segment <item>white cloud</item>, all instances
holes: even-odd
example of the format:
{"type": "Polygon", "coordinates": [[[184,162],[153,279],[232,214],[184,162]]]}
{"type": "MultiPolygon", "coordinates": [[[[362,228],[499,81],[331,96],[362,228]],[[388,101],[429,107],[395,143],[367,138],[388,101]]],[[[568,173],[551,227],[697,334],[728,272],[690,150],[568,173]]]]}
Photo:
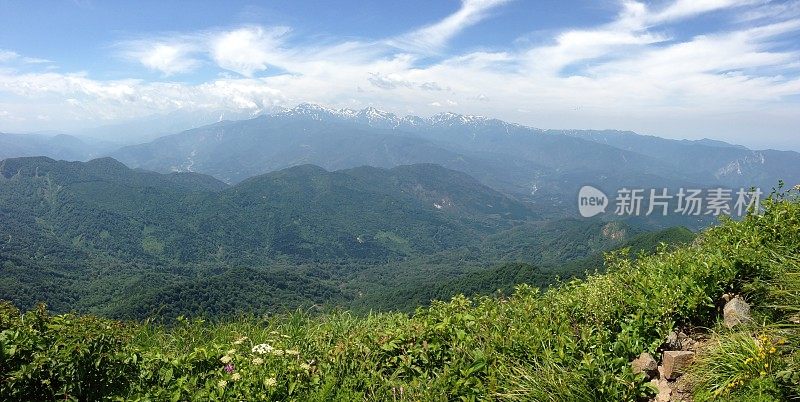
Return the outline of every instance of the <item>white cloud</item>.
{"type": "Polygon", "coordinates": [[[266,70],[269,64],[282,63],[281,52],[277,48],[289,29],[284,27],[268,28],[256,26],[248,26],[229,30],[206,31],[176,35],[124,41],[117,44],[123,58],[135,61],[150,69],[159,71],[168,76],[192,71],[198,68],[202,63],[201,59],[207,59],[221,68],[250,78],[256,73],[266,70]]]}
{"type": "Polygon", "coordinates": [[[155,43],[146,45],[146,48],[130,51],[129,56],[135,58],[145,66],[151,69],[163,72],[166,75],[170,75],[189,72],[197,68],[200,64],[199,60],[192,57],[193,50],[192,46],[182,43],[155,43]]]}
{"type": "Polygon", "coordinates": [[[19,56],[16,52],[5,50],[0,49],[0,63],[10,61],[18,58],[19,56]]]}
{"type": "Polygon", "coordinates": [[[691,17],[696,15],[727,8],[763,3],[763,0],[677,0],[662,10],[651,15],[648,20],[655,23],[676,20],[691,17]]]}
{"type": "Polygon", "coordinates": [[[19,62],[25,64],[38,64],[53,63],[49,60],[38,58],[28,57],[22,56],[16,52],[8,50],[0,49],[0,63],[15,62],[19,62]]]}
{"type": "Polygon", "coordinates": [[[791,1],[773,2],[766,2],[759,6],[748,9],[741,13],[740,14],[737,19],[741,22],[747,22],[764,19],[775,18],[795,18],[800,17],[800,0],[789,0],[791,1]]]}
{"type": "MultiPolygon", "coordinates": [[[[309,101],[337,107],[361,107],[374,104],[401,114],[413,110],[422,115],[433,109],[488,115],[538,126],[637,129],[663,135],[691,135],[692,122],[705,129],[713,123],[732,130],[754,127],[741,119],[777,118],[788,123],[800,120],[787,110],[800,111],[794,97],[800,94],[800,49],[781,42],[783,38],[800,31],[800,18],[783,17],[766,12],[761,4],[749,5],[750,1],[677,1],[654,10],[634,0],[623,2],[615,21],[579,29],[570,29],[553,34],[550,41],[516,49],[485,49],[448,56],[432,56],[430,52],[442,48],[454,35],[483,18],[503,1],[464,1],[460,10],[436,24],[390,39],[300,42],[284,27],[250,26],[175,34],[119,44],[127,58],[169,75],[176,75],[206,63],[236,74],[197,84],[133,80],[105,81],[92,79],[85,74],[27,73],[0,70],[0,107],[33,122],[40,113],[50,115],[52,127],[76,121],[90,125],[86,118],[121,119],[184,108],[262,111],[309,101]],[[671,22],[725,9],[737,10],[738,15],[759,11],[760,18],[745,20],[737,18],[725,27],[685,39],[669,36],[671,22]],[[727,127],[712,116],[733,115],[741,124],[727,127]],[[18,97],[6,106],[3,92],[18,97]],[[413,40],[426,31],[427,40],[413,40]],[[274,68],[273,74],[258,74],[274,68]]],[[[703,132],[697,135],[712,136],[716,133],[703,132]]]]}
{"type": "Polygon", "coordinates": [[[247,77],[252,77],[254,73],[266,70],[269,64],[281,62],[277,57],[273,57],[278,50],[278,46],[282,37],[289,32],[288,28],[265,29],[261,27],[247,27],[231,31],[218,33],[211,41],[211,55],[214,61],[222,68],[238,73],[247,77]]]}
{"type": "Polygon", "coordinates": [[[508,0],[462,0],[461,8],[453,14],[434,24],[429,25],[390,40],[389,44],[397,47],[414,51],[433,52],[440,50],[443,46],[464,29],[479,22],[487,17],[490,10],[510,1],[508,0]]]}

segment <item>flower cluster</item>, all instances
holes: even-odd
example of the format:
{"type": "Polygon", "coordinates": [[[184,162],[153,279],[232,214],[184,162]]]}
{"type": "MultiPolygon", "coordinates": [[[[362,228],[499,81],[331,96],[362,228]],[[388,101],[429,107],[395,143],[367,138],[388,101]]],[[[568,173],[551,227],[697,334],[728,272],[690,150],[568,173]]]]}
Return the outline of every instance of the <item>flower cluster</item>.
{"type": "Polygon", "coordinates": [[[227,351],[219,359],[222,365],[221,378],[215,379],[217,387],[223,392],[233,392],[234,385],[246,386],[254,381],[259,381],[264,388],[273,388],[272,393],[278,386],[280,377],[273,371],[277,368],[278,372],[289,371],[293,376],[308,375],[314,371],[313,360],[306,363],[299,358],[301,351],[282,347],[280,338],[291,338],[274,331],[270,334],[270,339],[266,339],[264,343],[253,343],[249,354],[243,345],[250,344],[250,339],[245,336],[234,337],[231,341],[233,348],[227,351]],[[270,357],[285,356],[284,360],[270,357]]]}
{"type": "Polygon", "coordinates": [[[285,355],[292,356],[298,356],[300,351],[288,349],[284,350],[284,349],[275,348],[269,344],[263,343],[265,344],[259,344],[254,346],[251,351],[253,353],[261,355],[270,354],[277,356],[281,356],[285,355]]]}
{"type": "Polygon", "coordinates": [[[714,396],[719,396],[724,393],[728,393],[744,385],[751,379],[758,377],[764,377],[768,375],[777,355],[779,346],[785,344],[785,339],[780,339],[772,338],[762,333],[754,339],[755,349],[751,351],[752,355],[743,360],[743,364],[742,371],[728,383],[718,388],[713,392],[714,396]]]}
{"type": "Polygon", "coordinates": [[[271,346],[272,345],[266,344],[257,344],[251,349],[252,353],[261,354],[265,354],[272,353],[276,349],[271,346]]]}
{"type": "Polygon", "coordinates": [[[777,352],[776,346],[781,345],[785,342],[782,338],[776,340],[772,339],[766,335],[763,334],[758,336],[756,344],[757,345],[756,352],[757,350],[759,369],[762,363],[764,368],[760,370],[760,374],[762,377],[766,375],[770,367],[770,360],[777,352]]]}

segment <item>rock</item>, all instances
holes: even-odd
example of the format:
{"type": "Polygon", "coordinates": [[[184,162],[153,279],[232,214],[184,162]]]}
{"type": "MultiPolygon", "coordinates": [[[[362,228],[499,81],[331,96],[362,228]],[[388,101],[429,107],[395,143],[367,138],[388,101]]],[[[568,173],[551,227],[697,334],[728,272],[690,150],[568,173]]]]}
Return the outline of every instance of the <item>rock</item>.
{"type": "Polygon", "coordinates": [[[658,367],[657,361],[648,353],[644,352],[631,362],[632,370],[634,374],[645,373],[647,378],[652,378],[656,375],[658,367]]]}
{"type": "Polygon", "coordinates": [[[692,384],[690,380],[686,376],[682,376],[674,383],[673,388],[673,392],[678,394],[687,395],[691,394],[692,388],[692,384]]]}
{"type": "Polygon", "coordinates": [[[658,380],[654,379],[650,382],[659,390],[656,396],[653,400],[657,402],[670,402],[672,393],[672,390],[668,381],[664,379],[658,380]]]}
{"type": "Polygon", "coordinates": [[[665,351],[662,356],[663,374],[663,378],[670,380],[674,380],[684,373],[693,360],[695,353],[688,351],[665,351]]]}
{"type": "Polygon", "coordinates": [[[740,297],[735,297],[725,304],[723,311],[724,319],[724,323],[726,327],[731,328],[735,327],[737,325],[751,321],[750,308],[749,304],[740,297]]]}
{"type": "Polygon", "coordinates": [[[674,331],[673,331],[668,334],[668,335],[665,341],[665,343],[666,349],[671,350],[680,350],[681,347],[679,338],[678,334],[674,331]]]}
{"type": "Polygon", "coordinates": [[[691,338],[687,337],[681,341],[681,345],[680,350],[685,351],[695,351],[697,342],[691,338]]]}

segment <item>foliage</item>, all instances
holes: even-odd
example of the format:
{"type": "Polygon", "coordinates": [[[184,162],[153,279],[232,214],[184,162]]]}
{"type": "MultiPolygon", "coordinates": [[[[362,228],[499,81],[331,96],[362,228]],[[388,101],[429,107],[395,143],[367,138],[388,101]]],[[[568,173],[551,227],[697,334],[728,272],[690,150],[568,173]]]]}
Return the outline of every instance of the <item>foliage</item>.
{"type": "Polygon", "coordinates": [[[763,333],[755,337],[748,331],[737,331],[735,332],[715,335],[710,344],[708,350],[702,351],[693,369],[697,400],[712,400],[718,398],[728,398],[732,395],[743,394],[779,400],[781,396],[776,374],[786,369],[786,363],[779,354],[788,350],[785,338],[778,338],[763,333]]]}
{"type": "Polygon", "coordinates": [[[0,161],[0,296],[27,310],[43,300],[55,312],[76,311],[120,318],[174,317],[200,315],[217,318],[247,310],[257,314],[324,304],[379,310],[411,309],[434,298],[448,298],[457,293],[490,293],[501,287],[508,295],[515,284],[523,282],[545,287],[559,275],[566,278],[592,271],[602,264],[599,254],[640,235],[642,230],[623,223],[569,219],[539,221],[539,213],[526,204],[487,188],[464,174],[433,165],[403,166],[388,170],[368,167],[332,172],[308,165],[263,175],[231,187],[199,173],[161,174],[130,169],[109,157],[84,163],[39,158],[19,158],[0,161]],[[485,271],[509,263],[530,263],[538,268],[504,274],[501,282],[487,280],[485,271]],[[560,270],[562,264],[589,258],[579,269],[560,270]],[[431,294],[426,286],[432,282],[442,289],[431,294]],[[409,289],[410,298],[395,292],[409,289]]]}
{"type": "Polygon", "coordinates": [[[785,192],[776,192],[769,201],[763,214],[750,217],[738,225],[728,225],[731,233],[737,240],[736,247],[729,251],[747,263],[741,266],[738,286],[758,308],[755,322],[744,328],[731,331],[721,326],[713,336],[707,348],[700,353],[697,364],[693,367],[692,378],[696,385],[695,400],[713,400],[771,401],[777,400],[800,399],[800,327],[797,314],[800,309],[800,230],[800,206],[795,189],[785,192]],[[778,249],[769,246],[777,243],[785,245],[778,249]]]}
{"type": "MultiPolygon", "coordinates": [[[[431,300],[446,300],[458,294],[463,294],[469,296],[494,294],[500,296],[512,294],[516,285],[525,283],[538,288],[546,288],[560,281],[576,278],[583,278],[589,273],[602,270],[604,265],[603,252],[597,252],[586,257],[556,264],[551,263],[538,266],[525,262],[502,263],[490,268],[464,274],[454,278],[448,277],[436,280],[427,279],[422,283],[411,282],[394,284],[391,289],[375,294],[370,295],[358,301],[357,306],[363,309],[397,309],[405,311],[413,311],[417,306],[429,304],[431,300]]],[[[677,227],[659,231],[642,233],[633,235],[613,244],[620,249],[626,249],[634,258],[641,254],[652,254],[663,246],[673,247],[690,243],[695,237],[694,233],[685,228],[677,227]]],[[[564,242],[545,246],[539,244],[530,249],[547,248],[554,252],[568,243],[564,242]]],[[[593,234],[600,232],[605,225],[592,223],[587,232],[593,234]]],[[[558,258],[566,258],[563,254],[558,258]]]]}
{"type": "Polygon", "coordinates": [[[90,316],[75,316],[69,315],[49,316],[43,305],[22,315],[12,306],[6,302],[0,308],[3,315],[0,336],[0,358],[3,380],[0,384],[0,394],[4,400],[98,400],[127,392],[139,369],[136,350],[131,343],[131,331],[125,324],[90,316]]]}
{"type": "MultiPolygon", "coordinates": [[[[653,395],[642,375],[633,375],[628,362],[642,351],[656,353],[666,334],[678,323],[709,326],[715,324],[717,309],[714,303],[725,291],[748,291],[754,296],[769,294],[768,288],[751,284],[775,280],[776,266],[769,263],[774,256],[796,256],[800,250],[800,203],[786,199],[769,203],[763,216],[749,216],[741,222],[727,221],[703,233],[696,242],[673,250],[662,248],[653,255],[628,258],[623,250],[607,256],[607,273],[590,274],[585,280],[572,280],[543,291],[519,284],[511,297],[457,297],[419,309],[412,315],[384,313],[355,316],[343,311],[318,315],[301,312],[264,316],[246,316],[214,323],[180,318],[173,324],[121,323],[105,319],[71,315],[49,316],[39,309],[22,315],[7,306],[2,309],[2,384],[0,399],[29,399],[234,400],[525,400],[635,401],[653,395]]],[[[792,395],[792,364],[798,360],[796,338],[788,337],[784,346],[769,332],[758,332],[766,337],[752,340],[743,332],[720,340],[698,367],[705,367],[706,390],[713,392],[728,380],[748,383],[744,395],[755,395],[755,387],[782,395],[792,395]],[[770,366],[763,377],[751,357],[770,366]]]]}

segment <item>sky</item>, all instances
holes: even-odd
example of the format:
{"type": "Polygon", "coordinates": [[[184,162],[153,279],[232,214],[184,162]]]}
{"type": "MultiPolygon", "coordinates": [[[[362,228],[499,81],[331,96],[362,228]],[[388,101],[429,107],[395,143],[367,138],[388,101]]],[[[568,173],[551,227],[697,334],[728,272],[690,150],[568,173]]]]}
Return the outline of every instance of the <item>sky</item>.
{"type": "Polygon", "coordinates": [[[193,1],[0,0],[0,132],[72,131],[182,110],[229,111],[254,115],[309,101],[333,108],[359,109],[370,106],[400,114],[428,116],[444,111],[492,117],[541,128],[618,129],[671,138],[714,138],[758,148],[800,149],[800,0],[668,0],[643,2],[631,0],[510,0],[300,1],[294,0],[205,2],[193,1]]]}

